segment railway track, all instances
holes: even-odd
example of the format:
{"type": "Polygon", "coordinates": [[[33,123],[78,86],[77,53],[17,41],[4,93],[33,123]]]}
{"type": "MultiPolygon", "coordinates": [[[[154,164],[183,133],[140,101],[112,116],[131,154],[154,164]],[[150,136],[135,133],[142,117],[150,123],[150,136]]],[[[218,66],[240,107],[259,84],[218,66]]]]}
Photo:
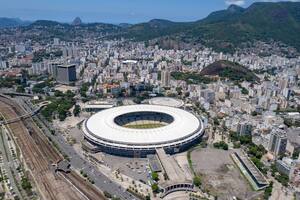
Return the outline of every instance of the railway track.
{"type": "Polygon", "coordinates": [[[105,199],[102,193],[100,193],[100,191],[94,187],[89,187],[87,183],[87,179],[84,183],[82,180],[82,178],[80,175],[73,171],[69,172],[71,173],[65,173],[61,172],[59,173],[63,176],[73,184],[74,184],[75,187],[80,188],[82,193],[85,195],[86,199],[95,200],[105,199]]]}
{"type": "MultiPolygon", "coordinates": [[[[51,145],[48,140],[31,118],[27,118],[20,121],[9,124],[8,126],[14,138],[22,153],[23,159],[30,170],[39,191],[44,199],[56,200],[57,199],[87,199],[96,200],[105,199],[101,192],[94,187],[73,171],[67,174],[60,172],[60,174],[55,173],[52,165],[63,159],[63,158],[51,145]],[[61,177],[62,174],[64,178],[61,177]]],[[[21,107],[10,99],[4,96],[0,95],[0,111],[6,119],[12,119],[25,113],[22,107],[21,107]]]]}

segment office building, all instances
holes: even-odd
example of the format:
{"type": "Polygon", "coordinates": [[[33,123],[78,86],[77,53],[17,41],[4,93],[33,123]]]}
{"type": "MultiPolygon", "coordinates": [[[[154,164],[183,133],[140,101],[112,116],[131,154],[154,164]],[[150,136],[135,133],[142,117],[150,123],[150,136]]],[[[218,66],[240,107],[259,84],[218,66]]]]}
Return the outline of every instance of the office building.
{"type": "Polygon", "coordinates": [[[62,84],[70,84],[76,81],[76,66],[74,65],[58,65],[57,68],[57,74],[56,78],[57,82],[61,83],[62,84]]]}

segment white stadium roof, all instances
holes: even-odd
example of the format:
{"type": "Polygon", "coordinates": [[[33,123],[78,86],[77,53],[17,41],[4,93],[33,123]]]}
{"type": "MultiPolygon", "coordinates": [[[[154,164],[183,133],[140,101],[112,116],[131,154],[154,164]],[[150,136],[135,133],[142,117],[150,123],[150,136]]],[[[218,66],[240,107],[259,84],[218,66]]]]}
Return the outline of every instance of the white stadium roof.
{"type": "Polygon", "coordinates": [[[99,112],[89,118],[85,123],[83,130],[87,136],[95,141],[99,141],[102,143],[109,143],[110,145],[130,147],[138,146],[142,148],[149,146],[161,146],[179,143],[185,140],[189,140],[199,135],[203,130],[202,122],[194,115],[181,109],[171,107],[154,105],[132,105],[126,106],[117,107],[99,112]],[[163,113],[173,116],[174,121],[167,125],[162,127],[149,129],[135,129],[123,127],[115,123],[115,118],[126,113],[134,113],[136,112],[152,112],[163,113]]]}
{"type": "Polygon", "coordinates": [[[184,102],[182,100],[174,98],[166,97],[156,97],[154,98],[153,98],[149,100],[149,104],[154,105],[168,106],[173,107],[179,108],[184,106],[184,102]]]}

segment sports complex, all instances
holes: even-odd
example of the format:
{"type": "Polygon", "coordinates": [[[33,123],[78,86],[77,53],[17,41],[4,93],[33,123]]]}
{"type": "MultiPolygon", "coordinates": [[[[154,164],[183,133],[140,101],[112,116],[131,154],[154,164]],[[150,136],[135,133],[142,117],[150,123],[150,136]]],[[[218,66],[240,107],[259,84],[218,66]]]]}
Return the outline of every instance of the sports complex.
{"type": "Polygon", "coordinates": [[[203,123],[198,117],[191,113],[181,109],[167,106],[153,105],[131,105],[129,106],[122,106],[100,111],[84,121],[82,128],[84,133],[85,139],[99,150],[107,153],[124,156],[137,157],[144,157],[150,154],[155,154],[157,148],[163,148],[166,153],[172,154],[183,151],[187,149],[194,144],[198,143],[204,131],[203,123]]]}

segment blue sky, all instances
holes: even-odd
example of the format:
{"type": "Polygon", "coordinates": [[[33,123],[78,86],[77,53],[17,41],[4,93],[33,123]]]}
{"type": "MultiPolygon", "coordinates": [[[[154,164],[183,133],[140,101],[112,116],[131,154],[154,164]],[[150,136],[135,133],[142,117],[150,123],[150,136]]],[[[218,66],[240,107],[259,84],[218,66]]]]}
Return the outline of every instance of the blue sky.
{"type": "Polygon", "coordinates": [[[256,1],[254,0],[0,0],[0,17],[16,17],[27,20],[46,19],[64,22],[71,22],[74,18],[78,16],[85,22],[95,22],[118,23],[126,22],[129,23],[135,23],[148,21],[155,18],[163,19],[167,19],[175,21],[191,21],[200,19],[206,16],[210,13],[217,10],[225,9],[228,5],[233,3],[245,7],[256,1]]]}

